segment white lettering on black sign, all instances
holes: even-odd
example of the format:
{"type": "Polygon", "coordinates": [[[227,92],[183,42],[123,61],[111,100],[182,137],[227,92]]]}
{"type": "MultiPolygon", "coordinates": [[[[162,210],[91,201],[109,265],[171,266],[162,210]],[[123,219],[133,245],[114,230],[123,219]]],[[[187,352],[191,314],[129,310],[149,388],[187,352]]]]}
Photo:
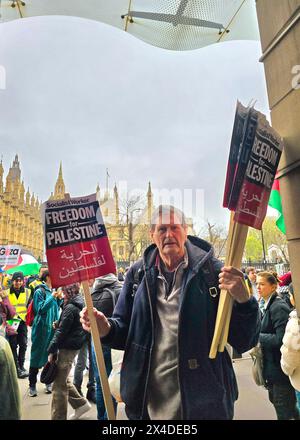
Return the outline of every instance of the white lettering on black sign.
{"type": "Polygon", "coordinates": [[[55,203],[47,203],[45,214],[46,240],[47,249],[74,243],[80,241],[87,241],[92,240],[106,236],[105,226],[98,221],[101,218],[99,204],[95,201],[82,206],[72,207],[70,205],[55,203]],[[52,208],[53,204],[56,208],[52,208]],[[48,209],[52,204],[51,209],[48,209]]]}
{"type": "Polygon", "coordinates": [[[246,176],[249,181],[260,186],[263,186],[270,190],[271,190],[274,179],[275,174],[279,163],[280,157],[280,152],[277,147],[277,145],[272,143],[273,139],[268,139],[264,137],[258,135],[257,132],[252,150],[249,162],[247,166],[246,172],[246,176]]]}

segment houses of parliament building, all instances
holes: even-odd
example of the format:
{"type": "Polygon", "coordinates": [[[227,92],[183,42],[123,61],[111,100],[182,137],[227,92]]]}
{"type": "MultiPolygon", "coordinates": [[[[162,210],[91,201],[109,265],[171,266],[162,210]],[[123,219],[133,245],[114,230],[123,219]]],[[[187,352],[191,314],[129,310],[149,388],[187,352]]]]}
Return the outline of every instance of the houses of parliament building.
{"type": "Polygon", "coordinates": [[[43,258],[43,231],[41,219],[41,204],[36,196],[30,193],[29,187],[25,195],[25,190],[24,181],[21,181],[21,171],[17,154],[12,164],[6,177],[6,183],[4,188],[4,171],[1,159],[0,166],[0,245],[15,244],[20,246],[25,250],[29,252],[41,261],[43,258]]]}
{"type": "MultiPolygon", "coordinates": [[[[25,192],[24,182],[21,178],[21,170],[18,156],[17,154],[7,174],[4,186],[4,170],[1,160],[0,167],[0,245],[16,244],[22,247],[25,252],[30,252],[38,261],[43,261],[44,255],[44,240],[41,213],[41,202],[29,189],[25,192]]],[[[153,196],[149,182],[146,207],[133,209],[127,216],[127,221],[124,222],[124,217],[120,211],[118,190],[115,185],[112,197],[107,190],[102,198],[98,184],[96,191],[114,257],[116,262],[125,264],[139,257],[144,249],[150,243],[149,232],[149,225],[153,209],[153,196]],[[140,211],[138,225],[132,225],[132,211],[140,211]]],[[[55,185],[54,192],[50,195],[49,200],[57,200],[65,198],[66,189],[63,177],[62,168],[60,163],[58,178],[55,185]]]]}

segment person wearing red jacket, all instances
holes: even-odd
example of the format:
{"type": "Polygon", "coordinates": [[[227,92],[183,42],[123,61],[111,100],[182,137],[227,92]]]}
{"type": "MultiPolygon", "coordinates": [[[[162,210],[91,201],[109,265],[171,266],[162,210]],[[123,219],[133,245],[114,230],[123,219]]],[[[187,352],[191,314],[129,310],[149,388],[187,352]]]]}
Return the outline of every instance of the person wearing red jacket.
{"type": "Polygon", "coordinates": [[[16,332],[12,326],[7,323],[7,321],[12,319],[16,315],[16,311],[14,306],[10,303],[8,295],[6,291],[1,289],[3,288],[0,285],[0,316],[2,317],[3,323],[5,330],[6,336],[9,336],[16,335],[16,332]]]}

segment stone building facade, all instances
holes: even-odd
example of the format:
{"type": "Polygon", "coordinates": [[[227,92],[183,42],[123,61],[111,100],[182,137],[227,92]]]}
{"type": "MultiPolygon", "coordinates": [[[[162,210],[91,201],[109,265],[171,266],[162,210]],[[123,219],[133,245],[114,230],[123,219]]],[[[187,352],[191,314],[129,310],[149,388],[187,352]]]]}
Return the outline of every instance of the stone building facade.
{"type": "MultiPolygon", "coordinates": [[[[144,250],[151,242],[149,231],[150,221],[154,210],[153,195],[150,181],[147,192],[138,202],[120,200],[116,184],[113,190],[101,193],[99,185],[97,184],[96,193],[104,220],[114,258],[118,265],[124,267],[141,257],[144,250]]],[[[25,195],[24,183],[21,179],[21,170],[17,154],[7,174],[5,188],[3,183],[4,171],[1,161],[0,168],[0,244],[18,244],[42,262],[44,254],[44,241],[41,214],[41,202],[28,190],[25,195]]],[[[62,165],[60,162],[58,177],[53,191],[48,200],[59,200],[64,198],[67,191],[63,176],[62,165]]],[[[193,233],[192,219],[188,219],[189,233],[193,233]]]]}
{"type": "Polygon", "coordinates": [[[24,182],[21,178],[21,170],[18,155],[16,155],[6,177],[5,187],[4,184],[4,170],[1,160],[0,167],[0,244],[4,245],[9,244],[15,244],[19,245],[26,251],[30,252],[38,259],[42,260],[43,256],[43,231],[40,212],[41,205],[38,199],[34,195],[29,192],[29,187],[25,195],[25,189],[24,182]]]}

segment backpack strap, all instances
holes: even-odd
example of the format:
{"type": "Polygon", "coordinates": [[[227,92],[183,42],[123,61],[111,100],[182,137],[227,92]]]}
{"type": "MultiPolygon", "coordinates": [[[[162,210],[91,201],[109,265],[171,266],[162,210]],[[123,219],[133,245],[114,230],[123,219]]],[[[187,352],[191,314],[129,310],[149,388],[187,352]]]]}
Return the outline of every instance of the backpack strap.
{"type": "Polygon", "coordinates": [[[33,301],[34,295],[37,289],[39,289],[42,284],[42,283],[35,284],[39,281],[37,280],[33,280],[29,285],[29,290],[31,291],[30,296],[28,303],[28,305],[33,301]]]}
{"type": "Polygon", "coordinates": [[[110,293],[112,300],[113,304],[113,308],[114,310],[118,297],[117,299],[117,295],[115,291],[111,289],[110,289],[107,287],[106,287],[102,290],[104,291],[108,291],[110,293]]]}
{"type": "Polygon", "coordinates": [[[38,289],[41,289],[44,297],[44,301],[46,298],[46,292],[45,288],[43,284],[38,285],[35,289],[34,292],[34,295],[38,289]]]}
{"type": "MultiPolygon", "coordinates": [[[[37,290],[40,289],[41,289],[41,290],[43,294],[43,299],[45,302],[46,296],[46,292],[45,288],[41,283],[38,287],[37,285],[38,289],[37,288],[34,291],[33,297],[31,301],[32,303],[34,299],[34,297],[36,294],[37,290]]],[[[39,310],[38,313],[40,313],[39,310]]]]}
{"type": "MultiPolygon", "coordinates": [[[[210,257],[204,264],[201,269],[205,282],[208,287],[211,298],[217,298],[220,293],[219,284],[219,279],[212,262],[210,257]]],[[[133,299],[139,286],[144,276],[144,269],[142,263],[139,268],[135,270],[133,275],[134,279],[132,290],[133,299]]]]}
{"type": "Polygon", "coordinates": [[[134,298],[140,284],[144,276],[144,272],[143,265],[142,263],[139,268],[136,270],[135,271],[133,275],[134,275],[134,278],[132,290],[132,295],[130,295],[134,298]]]}
{"type": "Polygon", "coordinates": [[[36,284],[37,282],[37,280],[35,280],[35,284],[33,287],[33,290],[34,292],[42,286],[42,283],[40,283],[36,284]]]}
{"type": "Polygon", "coordinates": [[[217,274],[214,268],[211,257],[204,263],[204,264],[201,269],[206,284],[207,284],[211,298],[216,298],[220,294],[219,283],[219,279],[217,274]]]}

